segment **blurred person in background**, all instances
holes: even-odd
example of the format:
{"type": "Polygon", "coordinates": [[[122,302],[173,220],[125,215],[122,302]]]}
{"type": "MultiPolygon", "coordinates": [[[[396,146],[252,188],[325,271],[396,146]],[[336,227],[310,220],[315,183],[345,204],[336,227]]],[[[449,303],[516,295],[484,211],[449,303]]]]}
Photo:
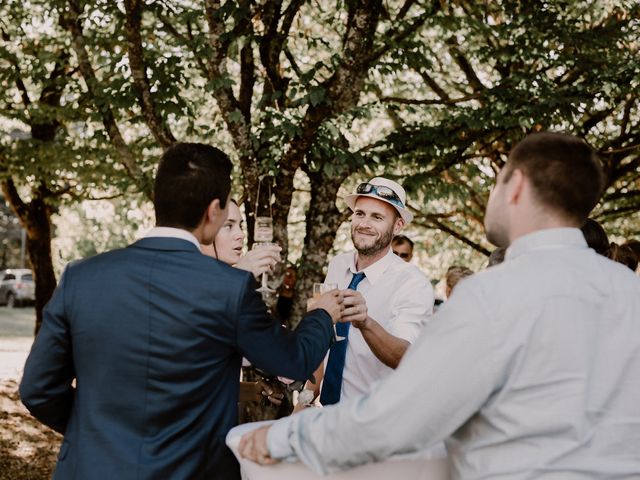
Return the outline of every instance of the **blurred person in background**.
{"type": "Polygon", "coordinates": [[[449,299],[452,293],[454,288],[460,281],[466,277],[473,275],[473,271],[466,267],[454,265],[449,267],[445,276],[446,290],[445,294],[447,299],[449,299]]]}
{"type": "Polygon", "coordinates": [[[395,235],[391,243],[392,247],[393,253],[402,258],[405,262],[409,262],[412,260],[414,247],[414,243],[411,239],[404,235],[395,235]]]}

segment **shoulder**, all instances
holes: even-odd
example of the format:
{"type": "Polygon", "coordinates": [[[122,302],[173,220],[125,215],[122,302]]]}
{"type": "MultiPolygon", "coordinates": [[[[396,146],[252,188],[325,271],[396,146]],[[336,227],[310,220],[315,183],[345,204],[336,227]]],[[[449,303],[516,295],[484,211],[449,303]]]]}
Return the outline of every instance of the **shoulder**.
{"type": "Polygon", "coordinates": [[[422,284],[427,284],[431,286],[429,279],[421,269],[414,264],[405,262],[405,261],[394,255],[392,259],[389,260],[390,264],[387,270],[388,273],[394,274],[408,282],[422,284]]]}

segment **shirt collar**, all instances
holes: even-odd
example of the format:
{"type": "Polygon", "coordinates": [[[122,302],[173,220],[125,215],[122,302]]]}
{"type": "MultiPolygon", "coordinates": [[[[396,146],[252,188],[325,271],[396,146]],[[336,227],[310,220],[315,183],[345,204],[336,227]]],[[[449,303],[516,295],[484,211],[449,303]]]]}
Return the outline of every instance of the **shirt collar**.
{"type": "Polygon", "coordinates": [[[555,228],[549,229],[539,230],[515,239],[508,248],[505,255],[505,260],[513,259],[530,251],[534,250],[570,247],[587,248],[587,244],[580,229],[576,228],[555,228]]]}
{"type": "MultiPolygon", "coordinates": [[[[385,272],[394,262],[397,257],[390,248],[386,255],[361,271],[364,272],[370,284],[374,284],[378,279],[382,277],[385,272]]],[[[349,271],[353,274],[358,272],[356,268],[356,261],[358,253],[355,250],[349,265],[349,271]]]]}
{"type": "Polygon", "coordinates": [[[201,251],[200,244],[194,235],[190,232],[186,230],[181,229],[172,227],[157,226],[150,229],[144,236],[144,238],[153,237],[176,238],[182,239],[188,241],[192,243],[201,251]]]}

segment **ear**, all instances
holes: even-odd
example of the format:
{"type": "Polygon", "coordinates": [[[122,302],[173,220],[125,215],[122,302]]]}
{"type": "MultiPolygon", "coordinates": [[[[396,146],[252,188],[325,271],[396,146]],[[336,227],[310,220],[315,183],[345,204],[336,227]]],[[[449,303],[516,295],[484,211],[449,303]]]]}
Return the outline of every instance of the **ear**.
{"type": "Polygon", "coordinates": [[[508,181],[506,186],[507,190],[507,202],[510,204],[517,204],[520,202],[524,188],[526,179],[523,173],[520,169],[514,169],[508,181]]]}
{"type": "Polygon", "coordinates": [[[394,236],[398,234],[403,229],[405,225],[405,221],[402,217],[398,217],[395,222],[393,231],[394,235],[394,236]]]}
{"type": "Polygon", "coordinates": [[[206,211],[207,219],[211,222],[215,223],[218,218],[219,218],[223,211],[220,207],[220,199],[214,199],[208,206],[206,211]]]}

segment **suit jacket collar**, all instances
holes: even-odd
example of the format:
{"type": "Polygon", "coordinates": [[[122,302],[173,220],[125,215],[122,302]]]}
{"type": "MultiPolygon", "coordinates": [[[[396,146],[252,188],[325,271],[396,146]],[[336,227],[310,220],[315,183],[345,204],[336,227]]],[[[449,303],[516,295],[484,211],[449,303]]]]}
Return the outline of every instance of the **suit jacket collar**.
{"type": "Polygon", "coordinates": [[[135,242],[128,247],[131,248],[139,248],[155,250],[172,251],[185,251],[201,253],[199,249],[194,244],[188,240],[172,237],[145,237],[135,242]]]}

